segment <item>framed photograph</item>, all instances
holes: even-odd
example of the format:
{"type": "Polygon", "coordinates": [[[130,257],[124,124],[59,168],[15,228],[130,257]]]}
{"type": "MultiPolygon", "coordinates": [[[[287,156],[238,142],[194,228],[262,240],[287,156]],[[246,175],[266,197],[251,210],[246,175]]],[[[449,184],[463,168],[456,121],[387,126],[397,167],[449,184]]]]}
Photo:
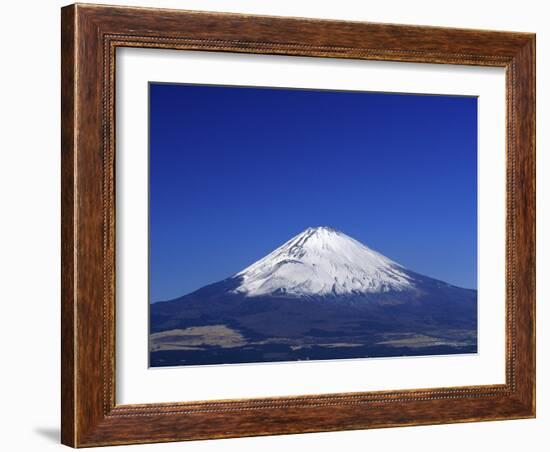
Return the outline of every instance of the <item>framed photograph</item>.
{"type": "Polygon", "coordinates": [[[62,8],[62,443],[78,447],[523,418],[535,417],[535,38],[534,34],[75,4],[62,8]]]}

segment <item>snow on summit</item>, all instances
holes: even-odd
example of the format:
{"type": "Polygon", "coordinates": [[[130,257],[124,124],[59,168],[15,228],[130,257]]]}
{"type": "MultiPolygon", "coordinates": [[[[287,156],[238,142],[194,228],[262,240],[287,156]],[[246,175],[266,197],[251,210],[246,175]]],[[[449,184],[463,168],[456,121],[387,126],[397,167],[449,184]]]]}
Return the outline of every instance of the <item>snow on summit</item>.
{"type": "Polygon", "coordinates": [[[268,255],[235,275],[242,283],[233,291],[250,297],[270,295],[304,296],[321,295],[338,295],[387,292],[391,290],[402,290],[413,288],[413,284],[405,269],[400,265],[343,233],[328,227],[317,227],[308,229],[294,237],[268,255]]]}

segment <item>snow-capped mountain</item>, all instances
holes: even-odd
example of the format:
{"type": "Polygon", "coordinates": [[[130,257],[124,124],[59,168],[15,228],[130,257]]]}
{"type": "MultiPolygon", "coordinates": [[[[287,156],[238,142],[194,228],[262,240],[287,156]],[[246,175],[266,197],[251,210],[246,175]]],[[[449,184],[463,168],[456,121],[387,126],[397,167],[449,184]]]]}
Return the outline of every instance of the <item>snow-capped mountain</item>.
{"type": "Polygon", "coordinates": [[[209,285],[174,300],[155,303],[150,306],[150,330],[151,362],[153,366],[273,361],[289,361],[301,359],[324,359],[425,354],[471,353],[477,351],[477,291],[453,286],[410,270],[342,233],[328,227],[307,229],[248,267],[226,279],[209,285]]]}
{"type": "Polygon", "coordinates": [[[398,291],[414,288],[414,283],[402,266],[343,233],[329,227],[309,228],[294,237],[265,257],[235,275],[243,282],[233,291],[251,297],[279,294],[298,297],[305,296],[343,295],[387,292],[393,290],[398,291]]]}

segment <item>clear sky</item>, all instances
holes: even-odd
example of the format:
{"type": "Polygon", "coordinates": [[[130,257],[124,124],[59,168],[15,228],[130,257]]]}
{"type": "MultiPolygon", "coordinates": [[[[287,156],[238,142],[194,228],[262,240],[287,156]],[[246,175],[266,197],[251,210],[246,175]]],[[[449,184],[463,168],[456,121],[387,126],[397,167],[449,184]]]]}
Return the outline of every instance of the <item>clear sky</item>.
{"type": "Polygon", "coordinates": [[[340,230],[412,270],[462,287],[477,288],[477,98],[466,97],[262,88],[202,86],[151,83],[150,88],[150,300],[154,302],[178,297],[238,272],[308,227],[325,225],[340,230]]]}

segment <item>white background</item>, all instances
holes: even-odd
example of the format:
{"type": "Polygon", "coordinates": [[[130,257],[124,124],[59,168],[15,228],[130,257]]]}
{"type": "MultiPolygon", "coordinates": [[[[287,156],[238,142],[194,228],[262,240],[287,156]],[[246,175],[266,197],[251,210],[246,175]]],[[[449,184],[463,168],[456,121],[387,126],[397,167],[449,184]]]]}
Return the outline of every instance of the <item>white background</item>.
{"type": "MultiPolygon", "coordinates": [[[[2,216],[0,236],[3,314],[1,331],[3,348],[0,421],[2,426],[1,448],[12,451],[61,449],[58,443],[59,405],[59,279],[59,9],[61,1],[25,1],[3,4],[2,46],[1,103],[2,164],[0,170],[2,216]]],[[[550,31],[546,31],[549,15],[542,1],[464,1],[459,2],[415,1],[358,2],[354,0],[324,1],[238,1],[234,0],[172,1],[117,0],[122,4],[283,15],[526,31],[537,32],[537,65],[538,225],[538,355],[538,416],[536,420],[513,421],[255,438],[173,444],[120,447],[116,450],[264,451],[295,450],[360,450],[455,451],[493,449],[501,451],[546,450],[548,445],[541,442],[550,429],[547,346],[550,337],[541,326],[549,321],[549,310],[544,303],[549,291],[547,258],[550,252],[550,244],[544,231],[549,229],[550,177],[542,178],[550,169],[547,149],[549,133],[542,125],[550,121],[548,116],[550,68],[547,56],[550,52],[550,31]]]]}
{"type": "Polygon", "coordinates": [[[260,55],[243,55],[128,48],[117,50],[117,132],[117,183],[117,404],[204,400],[435,387],[500,384],[505,383],[505,324],[504,260],[505,255],[505,78],[503,69],[402,63],[352,61],[260,55]],[[466,355],[281,363],[147,369],[148,293],[147,277],[148,221],[148,81],[335,89],[360,90],[478,96],[479,143],[478,147],[479,201],[478,297],[479,353],[466,355]]]}

